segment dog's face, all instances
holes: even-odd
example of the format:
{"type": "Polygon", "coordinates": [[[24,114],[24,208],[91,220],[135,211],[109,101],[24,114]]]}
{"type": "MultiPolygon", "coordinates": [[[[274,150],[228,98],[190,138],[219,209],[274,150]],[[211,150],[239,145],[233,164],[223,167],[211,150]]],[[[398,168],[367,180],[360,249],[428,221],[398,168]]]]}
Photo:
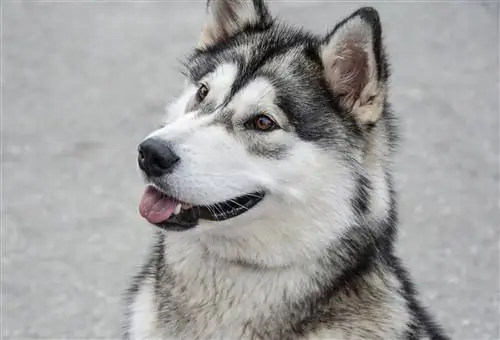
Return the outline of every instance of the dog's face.
{"type": "Polygon", "coordinates": [[[339,234],[354,214],[352,203],[363,161],[367,138],[381,116],[385,99],[386,70],[380,38],[380,26],[377,13],[371,9],[359,10],[339,24],[326,37],[317,37],[278,23],[272,18],[262,1],[228,0],[214,0],[208,2],[208,17],[199,46],[186,63],[187,88],[168,108],[163,127],[151,133],[139,147],[139,165],[149,185],[141,203],[141,214],[149,221],[165,229],[214,234],[226,239],[279,237],[278,242],[297,237],[313,229],[318,238],[339,234]],[[302,226],[300,230],[293,229],[296,224],[302,226]]]}

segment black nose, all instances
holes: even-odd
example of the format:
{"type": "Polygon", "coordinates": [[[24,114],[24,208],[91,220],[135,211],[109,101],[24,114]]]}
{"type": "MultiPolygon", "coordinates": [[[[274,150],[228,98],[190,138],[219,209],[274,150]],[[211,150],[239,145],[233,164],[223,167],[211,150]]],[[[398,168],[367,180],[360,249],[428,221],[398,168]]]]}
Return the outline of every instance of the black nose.
{"type": "Polygon", "coordinates": [[[159,140],[153,138],[149,138],[141,143],[138,148],[138,163],[140,168],[149,176],[156,177],[161,176],[171,171],[174,166],[180,159],[173,151],[168,144],[159,140]]]}

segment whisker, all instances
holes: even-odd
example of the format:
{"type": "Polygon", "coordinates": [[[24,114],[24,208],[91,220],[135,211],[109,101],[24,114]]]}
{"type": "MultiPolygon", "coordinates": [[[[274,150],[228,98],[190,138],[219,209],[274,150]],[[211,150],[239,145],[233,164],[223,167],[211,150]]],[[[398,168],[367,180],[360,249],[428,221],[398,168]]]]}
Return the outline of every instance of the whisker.
{"type": "MultiPolygon", "coordinates": [[[[247,210],[248,210],[248,208],[240,204],[236,201],[234,199],[231,199],[227,201],[230,202],[231,202],[247,210]]],[[[224,204],[230,207],[232,206],[227,203],[224,204]]]]}
{"type": "Polygon", "coordinates": [[[204,205],[209,211],[211,215],[215,215],[215,212],[211,209],[211,205],[204,205]]]}
{"type": "Polygon", "coordinates": [[[218,210],[220,215],[224,215],[224,210],[223,212],[222,208],[217,204],[212,205],[218,210]]]}

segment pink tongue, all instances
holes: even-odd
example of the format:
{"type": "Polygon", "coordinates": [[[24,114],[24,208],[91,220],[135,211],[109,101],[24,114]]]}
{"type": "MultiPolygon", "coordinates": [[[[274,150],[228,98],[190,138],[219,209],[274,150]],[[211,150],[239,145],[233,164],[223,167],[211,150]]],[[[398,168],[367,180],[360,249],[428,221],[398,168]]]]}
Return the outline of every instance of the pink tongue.
{"type": "Polygon", "coordinates": [[[149,222],[154,224],[162,222],[166,220],[171,216],[179,202],[178,202],[163,195],[151,186],[148,186],[145,191],[142,197],[139,207],[139,211],[142,217],[143,217],[149,222]]]}

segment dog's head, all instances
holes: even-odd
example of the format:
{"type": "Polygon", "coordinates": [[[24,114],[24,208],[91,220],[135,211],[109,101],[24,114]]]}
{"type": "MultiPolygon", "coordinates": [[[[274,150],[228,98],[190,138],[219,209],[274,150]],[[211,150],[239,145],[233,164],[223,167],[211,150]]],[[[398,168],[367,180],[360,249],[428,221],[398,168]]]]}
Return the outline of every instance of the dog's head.
{"type": "Polygon", "coordinates": [[[381,29],[377,11],[364,7],[342,21],[327,35],[319,37],[277,22],[261,0],[213,0],[208,2],[208,17],[197,48],[186,63],[187,88],[169,107],[163,127],[151,133],[139,146],[139,165],[149,185],[141,202],[140,212],[148,221],[167,230],[185,231],[201,238],[212,237],[210,249],[219,249],[222,256],[245,259],[269,256],[264,262],[285,262],[285,247],[293,248],[295,253],[310,251],[309,247],[320,247],[339,235],[364,209],[375,210],[365,202],[370,174],[375,174],[384,183],[383,162],[387,146],[386,99],[387,66],[381,40],[381,29]],[[238,243],[229,250],[227,243],[238,243]]]}

